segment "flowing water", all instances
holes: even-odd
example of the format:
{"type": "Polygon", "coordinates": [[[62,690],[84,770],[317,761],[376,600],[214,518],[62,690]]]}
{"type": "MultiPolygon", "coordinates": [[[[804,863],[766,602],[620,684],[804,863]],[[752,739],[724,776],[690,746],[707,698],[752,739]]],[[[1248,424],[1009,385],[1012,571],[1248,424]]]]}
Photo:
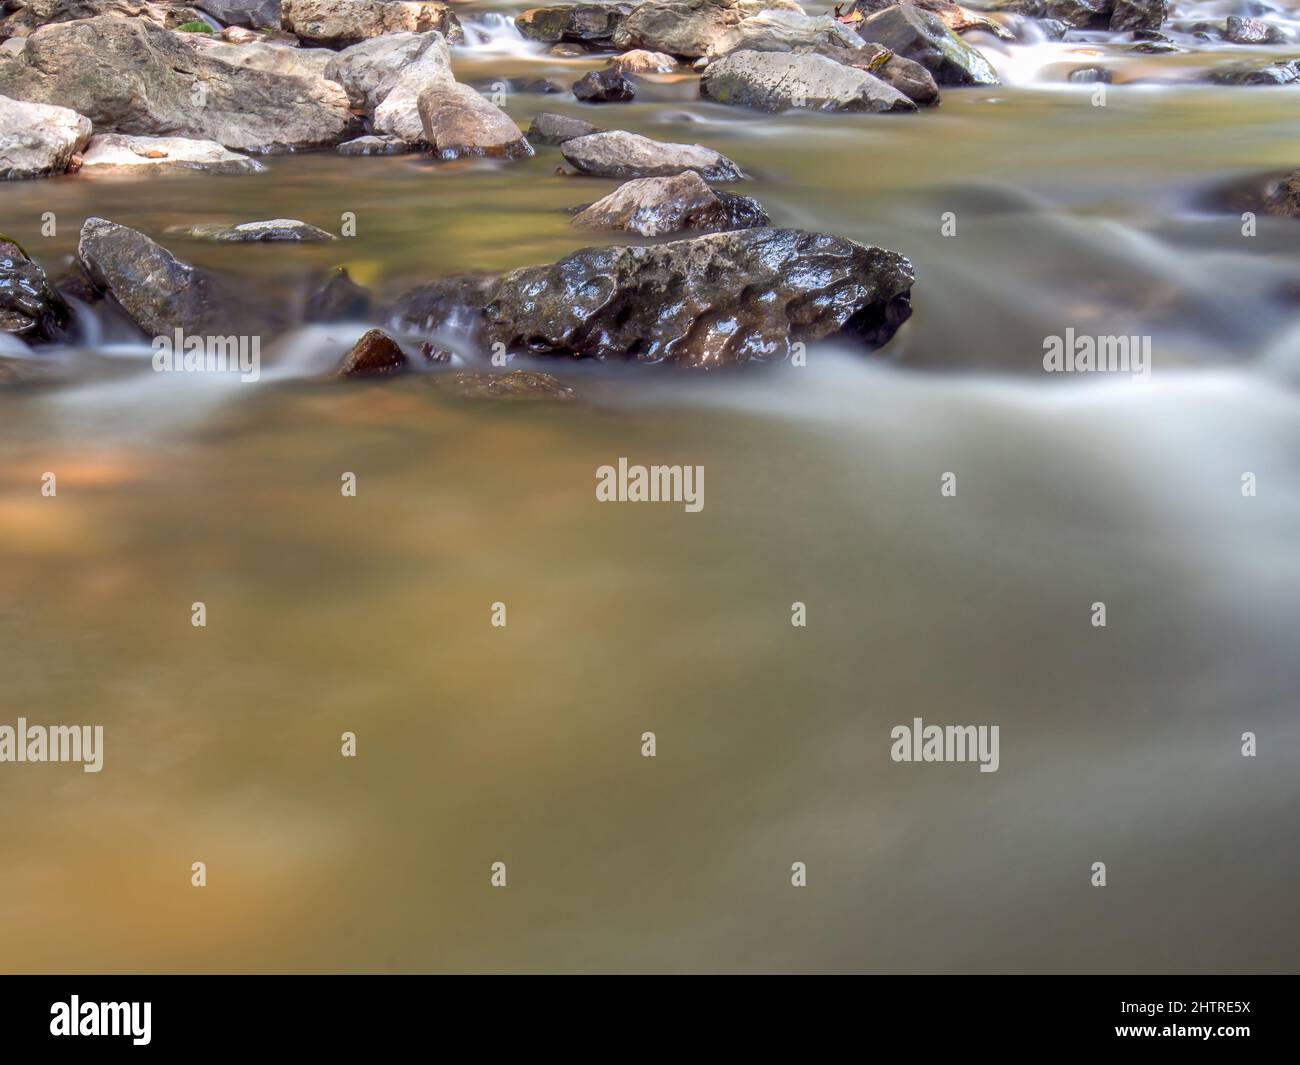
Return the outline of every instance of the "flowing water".
{"type": "MultiPolygon", "coordinates": [[[[0,773],[0,970],[603,970],[1174,971],[1294,969],[1300,944],[1296,686],[1300,580],[1300,225],[1261,216],[1256,236],[1209,205],[1225,183],[1300,166],[1295,88],[1223,88],[1190,80],[1210,65],[1292,51],[1201,43],[1182,55],[1116,57],[1127,44],[1000,43],[972,33],[1005,78],[1002,87],[946,91],[941,108],[909,116],[759,115],[700,102],[692,74],[645,79],[636,103],[593,109],[568,97],[508,91],[505,107],[523,126],[540,109],[718,149],[738,161],[775,222],[882,244],[915,262],[914,316],[880,353],[814,347],[806,367],[710,377],[582,366],[557,368],[585,399],[574,406],[478,407],[446,402],[422,376],[346,387],[319,380],[366,324],[306,328],[273,347],[257,384],[149,372],[149,352],[111,320],[95,318],[78,345],[40,356],[58,369],[53,384],[0,390],[0,645],[5,659],[2,722],[103,723],[105,768],[7,764],[0,773]],[[594,471],[619,459],[704,466],[705,507],[598,505],[594,471]],[[914,720],[1000,726],[1000,769],[890,761],[890,729],[914,720]],[[1151,337],[1150,380],[1043,374],[1044,336],[1076,332],[1151,337]],[[1101,62],[1117,70],[1102,107],[1067,71],[1101,62]],[[508,888],[489,887],[494,861],[508,864],[508,888]],[[206,862],[208,887],[190,887],[192,862],[206,862]],[[357,734],[358,757],[340,757],[342,732],[357,734]],[[790,887],[794,861],[807,862],[808,887],[790,887]],[[807,628],[791,626],[792,602],[807,603],[807,628]],[[1107,887],[1090,886],[1093,862],[1107,863],[1107,887]],[[190,625],[193,602],[206,603],[207,628],[190,625]],[[657,757],[641,757],[643,732],[656,733],[657,757]]],[[[513,165],[317,155],[272,158],[257,177],[64,178],[0,188],[0,225],[56,275],[90,214],[146,230],[177,253],[301,308],[313,278],[336,263],[384,294],[446,274],[541,263],[607,237],[572,231],[563,209],[599,198],[616,182],[559,175],[555,149],[513,165]],[[352,211],[357,235],[332,245],[210,246],[165,232],[177,224],[293,216],[335,231],[352,211]]],[[[504,18],[470,4],[457,76],[484,89],[509,78],[575,78],[604,59],[558,60],[519,38],[504,18]]],[[[1176,6],[1175,27],[1237,8],[1176,6]]]]}

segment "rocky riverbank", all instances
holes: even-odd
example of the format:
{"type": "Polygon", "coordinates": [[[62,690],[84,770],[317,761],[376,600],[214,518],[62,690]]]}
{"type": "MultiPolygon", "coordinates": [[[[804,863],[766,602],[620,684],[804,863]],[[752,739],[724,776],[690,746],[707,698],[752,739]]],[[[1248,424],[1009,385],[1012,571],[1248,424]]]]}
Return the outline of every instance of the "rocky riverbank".
{"type": "MultiPolygon", "coordinates": [[[[911,313],[912,264],[901,254],[833,235],[782,226],[782,216],[745,192],[741,166],[707,143],[668,142],[618,128],[619,104],[635,99],[644,78],[694,79],[701,99],[756,115],[801,111],[878,114],[873,121],[912,122],[951,92],[998,83],[994,66],[971,40],[1048,39],[1074,32],[1178,48],[1161,28],[1242,44],[1277,45],[1287,34],[1264,19],[1231,17],[1221,26],[1171,27],[1163,0],[983,0],[980,12],[945,0],[861,0],[832,14],[811,15],[791,0],[647,0],[639,4],[574,4],[527,10],[513,20],[519,33],[540,48],[605,63],[574,81],[567,91],[590,106],[591,122],[538,109],[525,132],[492,95],[457,79],[452,58],[466,31],[450,6],[428,0],[210,0],[195,6],[125,0],[10,0],[0,35],[0,175],[78,181],[95,172],[137,175],[188,169],[234,176],[263,173],[285,152],[330,151],[355,158],[416,152],[437,164],[485,159],[499,167],[546,152],[575,180],[573,229],[621,234],[631,243],[585,248],[549,264],[489,275],[439,277],[405,293],[370,292],[341,273],[319,279],[308,313],[366,319],[396,335],[339,356],[342,377],[423,369],[503,369],[516,357],[672,363],[698,369],[788,360],[809,343],[839,337],[868,350],[886,344],[911,313]],[[581,193],[583,175],[621,181],[619,188],[595,200],[581,193]],[[432,341],[453,319],[468,340],[453,354],[432,341]]],[[[169,251],[167,233],[147,233],[94,217],[85,220],[73,269],[53,278],[15,240],[0,243],[0,330],[32,347],[77,340],[79,308],[106,303],[132,323],[142,336],[258,331],[271,337],[301,321],[169,251]]],[[[184,237],[219,242],[329,242],[341,236],[289,217],[183,226],[184,237]]],[[[1299,61],[1271,55],[1210,72],[1220,85],[1283,81],[1299,61]]],[[[1256,200],[1272,213],[1296,214],[1296,199],[1277,181],[1260,184],[1256,200]]],[[[1098,65],[1084,81],[1111,82],[1110,71],[1098,65]]]]}

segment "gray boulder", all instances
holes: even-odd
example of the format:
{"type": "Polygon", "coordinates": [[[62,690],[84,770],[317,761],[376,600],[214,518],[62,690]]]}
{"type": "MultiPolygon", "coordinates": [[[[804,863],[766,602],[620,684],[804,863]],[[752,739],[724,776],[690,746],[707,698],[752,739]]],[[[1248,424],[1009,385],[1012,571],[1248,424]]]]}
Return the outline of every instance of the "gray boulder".
{"type": "Polygon", "coordinates": [[[411,151],[411,147],[399,137],[367,135],[340,144],[336,150],[340,154],[348,156],[383,156],[403,154],[411,151]]]}
{"type": "Polygon", "coordinates": [[[302,0],[282,0],[282,24],[302,40],[337,48],[352,45],[364,40],[392,33],[438,31],[451,42],[463,41],[463,32],[459,20],[446,4],[429,0],[302,0]]]}
{"type": "Polygon", "coordinates": [[[535,8],[523,11],[515,19],[515,26],[523,36],[532,40],[553,44],[563,41],[577,43],[599,48],[611,46],[614,34],[630,12],[631,4],[567,4],[535,8]]]}
{"type": "Polygon", "coordinates": [[[662,142],[624,131],[608,131],[566,140],[560,147],[561,153],[568,162],[584,173],[623,179],[630,178],[675,175],[687,170],[694,171],[706,180],[723,182],[739,180],[743,176],[736,164],[716,151],[702,146],[662,142]]]}
{"type": "Polygon", "coordinates": [[[83,156],[82,169],[89,172],[118,170],[145,173],[167,172],[179,170],[199,170],[226,175],[259,173],[266,169],[265,165],[247,156],[232,152],[213,141],[174,137],[152,137],[112,133],[93,135],[83,156]]]}
{"type": "Polygon", "coordinates": [[[531,143],[559,145],[575,138],[606,131],[588,122],[572,117],[549,113],[536,114],[526,136],[531,143]]]}
{"type": "Polygon", "coordinates": [[[92,19],[47,26],[29,37],[21,55],[0,64],[0,93],[17,99],[70,107],[89,118],[97,131],[213,140],[229,149],[258,152],[332,147],[355,125],[343,90],[335,83],[231,66],[210,58],[186,43],[181,36],[143,20],[100,16],[92,19]]]}
{"type": "Polygon", "coordinates": [[[419,68],[423,74],[431,73],[430,66],[439,71],[441,81],[453,81],[450,51],[444,37],[436,31],[422,33],[404,32],[385,35],[364,41],[331,55],[324,72],[325,77],[340,84],[344,89],[352,106],[373,114],[414,63],[425,58],[427,64],[419,68]]]}
{"type": "Polygon", "coordinates": [[[789,229],[758,228],[709,235],[658,245],[584,248],[553,264],[511,271],[502,278],[485,310],[489,340],[519,354],[674,363],[704,369],[754,362],[785,361],[795,344],[839,336],[874,348],[886,342],[910,314],[911,264],[901,255],[834,236],[789,229]]]}
{"type": "Polygon", "coordinates": [[[268,220],[239,223],[208,223],[172,228],[168,232],[176,232],[192,238],[221,243],[301,242],[330,241],[336,239],[331,233],[297,219],[272,219],[268,220]]]}
{"type": "Polygon", "coordinates": [[[936,106],[940,101],[940,92],[934,77],[925,67],[914,61],[897,55],[879,45],[869,44],[864,46],[859,57],[852,59],[848,64],[864,70],[896,89],[919,106],[936,106]]]}
{"type": "Polygon", "coordinates": [[[736,51],[815,52],[835,59],[851,56],[861,49],[863,42],[854,32],[828,15],[813,17],[794,10],[777,9],[761,11],[741,20],[724,31],[710,43],[705,53],[707,58],[713,59],[736,51]]]}
{"type": "Polygon", "coordinates": [[[196,6],[213,17],[224,26],[240,26],[261,29],[281,29],[281,0],[197,0],[196,6]]]}
{"type": "Polygon", "coordinates": [[[783,9],[802,13],[802,9],[792,0],[661,0],[645,0],[630,13],[613,35],[614,46],[620,50],[643,49],[691,59],[704,57],[712,44],[744,19],[767,9],[783,9]]]}
{"type": "Polygon", "coordinates": [[[916,111],[916,104],[905,95],[871,74],[817,54],[767,51],[744,51],[730,53],[710,64],[701,77],[701,94],[722,103],[770,111],[779,111],[796,108],[824,111],[870,112],[916,111]]]}
{"type": "Polygon", "coordinates": [[[646,236],[662,236],[685,230],[712,232],[771,225],[770,219],[757,200],[713,189],[695,172],[688,171],[675,176],[633,179],[575,215],[571,223],[577,228],[623,230],[646,236]]]}
{"type": "Polygon", "coordinates": [[[858,23],[857,32],[866,42],[878,44],[905,58],[913,60],[928,69],[940,86],[994,85],[999,83],[996,73],[985,57],[950,30],[937,15],[910,5],[895,5],[858,23]]]}
{"type": "Polygon", "coordinates": [[[61,174],[68,170],[76,153],[80,152],[90,140],[92,129],[91,120],[67,107],[25,102],[0,95],[0,180],[32,178],[61,174]]]}

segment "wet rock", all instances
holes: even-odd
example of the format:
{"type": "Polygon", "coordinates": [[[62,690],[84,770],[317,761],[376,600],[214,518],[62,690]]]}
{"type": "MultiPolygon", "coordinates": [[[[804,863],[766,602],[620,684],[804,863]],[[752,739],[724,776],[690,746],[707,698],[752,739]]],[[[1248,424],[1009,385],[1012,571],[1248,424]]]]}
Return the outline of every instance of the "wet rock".
{"type": "Polygon", "coordinates": [[[1095,66],[1075,69],[1068,74],[1068,81],[1074,83],[1113,83],[1113,73],[1109,69],[1095,66]]]}
{"type": "Polygon", "coordinates": [[[1145,54],[1167,54],[1182,51],[1177,45],[1167,42],[1143,42],[1135,45],[1127,51],[1132,53],[1145,54]]]}
{"type": "Polygon", "coordinates": [[[233,224],[225,223],[208,223],[176,228],[168,231],[183,234],[192,238],[221,243],[301,242],[331,241],[337,238],[326,231],[296,219],[272,219],[233,224]]]}
{"type": "Polygon", "coordinates": [[[756,228],[650,246],[614,246],[582,249],[554,264],[512,271],[504,276],[486,310],[488,337],[513,353],[673,363],[699,368],[786,360],[794,344],[841,336],[873,347],[885,343],[910,314],[911,263],[898,254],[833,236],[788,229],[756,228]]]}
{"type": "Polygon", "coordinates": [[[380,329],[371,329],[361,336],[353,347],[343,358],[335,371],[335,376],[341,378],[358,378],[393,375],[405,371],[407,364],[406,357],[396,342],[380,329]]]}
{"type": "MultiPolygon", "coordinates": [[[[507,83],[511,91],[518,93],[545,94],[562,94],[568,91],[568,86],[556,79],[541,78],[537,79],[512,79],[507,83]]],[[[501,83],[493,81],[491,87],[497,86],[501,83]]],[[[481,86],[478,91],[483,91],[481,86]]]]}
{"type": "Polygon", "coordinates": [[[792,0],[662,0],[647,0],[634,8],[614,34],[613,43],[619,50],[642,49],[661,52],[688,59],[696,59],[706,55],[711,44],[743,19],[766,9],[783,9],[802,13],[802,9],[792,0]]]}
{"type": "Polygon", "coordinates": [[[284,26],[305,41],[337,48],[356,44],[364,40],[392,33],[437,31],[453,43],[463,40],[463,31],[458,19],[446,4],[429,0],[282,0],[282,21],[284,26]]]}
{"type": "Polygon", "coordinates": [[[685,230],[714,232],[770,225],[770,219],[760,204],[754,199],[713,189],[696,173],[689,171],[675,176],[634,179],[625,183],[613,192],[575,215],[571,222],[577,228],[623,230],[646,236],[666,235],[685,230]]]}
{"type": "Polygon", "coordinates": [[[1075,28],[1099,27],[1107,25],[1115,5],[1115,0],[1046,0],[1046,14],[1075,28]]]}
{"type": "Polygon", "coordinates": [[[637,49],[612,57],[609,61],[609,68],[623,74],[670,73],[677,68],[676,59],[664,53],[652,52],[641,49],[637,49]]]}
{"type": "Polygon", "coordinates": [[[710,64],[702,76],[700,87],[702,95],[722,103],[770,111],[779,111],[796,108],[824,111],[879,112],[916,110],[916,104],[901,92],[864,70],[842,64],[818,54],[803,53],[743,51],[730,53],[710,64]]]}
{"type": "Polygon", "coordinates": [[[71,317],[71,312],[65,300],[49,283],[44,272],[16,242],[0,234],[0,333],[18,337],[32,344],[62,339],[71,317]]]}
{"type": "Polygon", "coordinates": [[[85,172],[124,170],[139,172],[164,172],[185,169],[202,170],[212,173],[231,175],[258,173],[266,169],[264,164],[246,156],[230,151],[214,141],[174,137],[152,137],[123,134],[100,134],[92,137],[83,155],[82,168],[85,172]]]}
{"type": "Polygon", "coordinates": [[[1014,35],[986,15],[966,8],[950,0],[857,0],[849,11],[867,17],[897,4],[916,7],[934,14],[954,33],[963,33],[970,30],[980,30],[1005,40],[1014,40],[1014,35]]]}
{"type": "Polygon", "coordinates": [[[211,140],[236,151],[264,151],[333,147],[354,125],[343,90],[333,83],[231,66],[208,57],[175,34],[143,20],[104,16],[48,26],[31,35],[19,57],[0,63],[0,95],[73,108],[90,119],[97,131],[211,140]]]}
{"type": "Polygon", "coordinates": [[[743,176],[736,164],[716,151],[702,146],[662,142],[624,131],[610,131],[588,135],[564,141],[560,149],[565,159],[582,172],[611,178],[630,178],[674,175],[686,170],[694,171],[706,180],[722,182],[739,180],[743,176]]]}
{"type": "Polygon", "coordinates": [[[1053,41],[1062,41],[1070,28],[1064,23],[1055,19],[1036,19],[1036,24],[1046,40],[1053,41]]]}
{"type": "Polygon", "coordinates": [[[452,332],[466,334],[475,340],[482,328],[484,309],[494,293],[499,282],[497,275],[466,274],[447,277],[409,290],[398,297],[386,312],[385,320],[406,331],[433,333],[452,332]]]}
{"type": "Polygon", "coordinates": [[[587,55],[587,51],[585,47],[578,44],[566,42],[562,42],[552,46],[549,50],[549,54],[559,58],[578,58],[587,55]]]}
{"type": "Polygon", "coordinates": [[[1267,188],[1262,203],[1262,208],[1267,214],[1292,218],[1300,218],[1300,171],[1295,171],[1275,183],[1270,184],[1267,188]]]}
{"type": "Polygon", "coordinates": [[[359,43],[333,54],[325,69],[325,77],[343,86],[351,105],[372,115],[399,82],[411,80],[405,76],[412,65],[424,60],[417,70],[423,76],[442,82],[453,81],[450,51],[442,34],[435,31],[422,33],[406,32],[389,34],[359,43]]]}
{"type": "Polygon", "coordinates": [[[1109,24],[1110,28],[1115,31],[1134,30],[1158,30],[1168,17],[1168,0],[1113,0],[1114,5],[1109,24]]]}
{"type": "Polygon", "coordinates": [[[75,157],[91,138],[92,124],[88,118],[66,107],[24,102],[0,95],[0,179],[7,180],[43,177],[67,172],[75,157]]]}
{"type": "Polygon", "coordinates": [[[453,359],[452,353],[442,348],[435,346],[431,341],[421,341],[418,346],[419,353],[426,363],[435,364],[450,364],[453,359]]]}
{"type": "Polygon", "coordinates": [[[438,393],[461,400],[478,401],[546,401],[571,402],[577,399],[577,394],[553,375],[537,371],[515,370],[507,373],[439,373],[427,375],[430,384],[438,393]]]}
{"type": "Polygon", "coordinates": [[[550,113],[540,113],[535,115],[526,138],[532,143],[559,145],[575,138],[606,131],[592,124],[576,118],[550,113]]]}
{"type": "Polygon", "coordinates": [[[523,158],[533,153],[521,130],[506,114],[468,86],[455,83],[426,88],[418,97],[418,109],[423,129],[423,138],[443,160],[472,156],[485,156],[505,158],[523,158]]]}
{"type": "Polygon", "coordinates": [[[309,298],[306,309],[307,321],[324,323],[347,320],[364,320],[370,316],[374,298],[369,290],[355,283],[344,266],[335,268],[326,282],[309,298]]]}
{"type": "Polygon", "coordinates": [[[940,101],[940,92],[933,75],[921,64],[897,55],[880,45],[870,44],[864,46],[859,57],[852,60],[849,64],[865,71],[897,90],[918,106],[936,106],[940,101]]]}
{"type": "Polygon", "coordinates": [[[1219,68],[1209,72],[1206,80],[1225,85],[1279,85],[1295,83],[1300,80],[1300,58],[1270,60],[1262,63],[1236,64],[1219,68]]]}
{"type": "Polygon", "coordinates": [[[148,336],[170,335],[177,328],[190,335],[247,333],[265,323],[263,316],[252,312],[213,275],[179,259],[144,234],[101,218],[87,218],[79,236],[77,258],[94,286],[112,296],[129,317],[148,336]]]}
{"type": "Polygon", "coordinates": [[[223,26],[236,26],[243,27],[279,29],[281,25],[281,0],[198,0],[196,6],[212,16],[223,26]]]}
{"type": "Polygon", "coordinates": [[[559,5],[526,10],[516,17],[515,26],[525,38],[545,43],[571,42],[598,48],[610,47],[616,29],[622,24],[631,8],[630,4],[602,4],[559,5]]]}
{"type": "Polygon", "coordinates": [[[905,58],[918,62],[931,72],[939,86],[991,85],[998,84],[996,73],[982,54],[958,37],[935,14],[910,6],[895,5],[858,23],[857,32],[866,42],[878,44],[905,58]]]}
{"type": "Polygon", "coordinates": [[[713,59],[738,51],[783,52],[814,52],[836,60],[850,58],[862,48],[863,40],[845,26],[829,15],[815,17],[791,10],[762,11],[741,20],[723,32],[709,44],[705,57],[713,59]]]}
{"type": "Polygon", "coordinates": [[[1227,16],[1224,37],[1229,42],[1240,44],[1273,44],[1285,42],[1287,38],[1285,34],[1280,28],[1260,19],[1235,16],[1227,16]]]}
{"type": "Polygon", "coordinates": [[[617,71],[608,69],[590,72],[573,85],[574,96],[580,101],[592,103],[623,102],[632,100],[635,95],[635,87],[629,79],[617,71]]]}
{"type": "Polygon", "coordinates": [[[408,153],[412,149],[401,137],[368,135],[339,144],[337,150],[340,154],[352,156],[393,155],[408,153]]]}

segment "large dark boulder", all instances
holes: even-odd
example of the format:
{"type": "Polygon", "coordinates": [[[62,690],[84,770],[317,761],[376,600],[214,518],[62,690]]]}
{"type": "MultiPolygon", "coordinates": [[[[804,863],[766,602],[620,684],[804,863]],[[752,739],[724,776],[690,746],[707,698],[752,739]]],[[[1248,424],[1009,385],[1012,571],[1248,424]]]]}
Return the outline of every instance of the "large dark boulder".
{"type": "Polygon", "coordinates": [[[794,344],[839,336],[873,348],[886,342],[909,315],[913,267],[902,255],[835,236],[790,229],[762,228],[715,234],[653,246],[613,246],[582,249],[555,263],[512,271],[502,278],[486,308],[488,340],[518,354],[674,363],[704,369],[753,362],[776,362],[789,358],[794,344]]]}
{"type": "Polygon", "coordinates": [[[19,337],[31,343],[54,341],[62,338],[69,323],[71,313],[67,303],[49,283],[44,272],[16,242],[0,234],[0,333],[19,337]]]}

